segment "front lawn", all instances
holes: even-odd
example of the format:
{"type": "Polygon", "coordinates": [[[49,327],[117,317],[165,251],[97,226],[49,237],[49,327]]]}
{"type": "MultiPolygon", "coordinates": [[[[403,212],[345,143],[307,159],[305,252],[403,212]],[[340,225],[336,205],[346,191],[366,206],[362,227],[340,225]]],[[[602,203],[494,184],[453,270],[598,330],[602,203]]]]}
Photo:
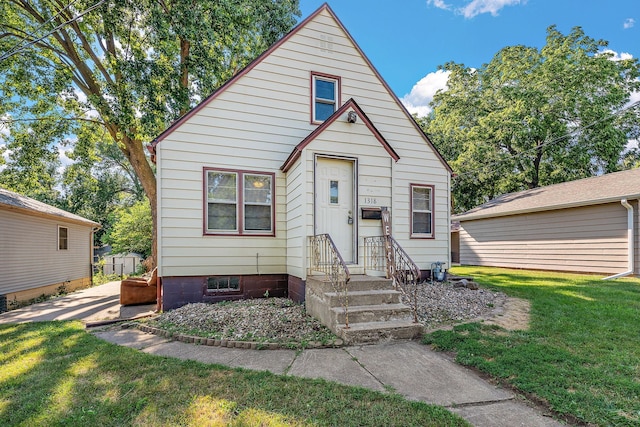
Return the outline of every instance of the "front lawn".
{"type": "Polygon", "coordinates": [[[361,388],[350,387],[324,381],[274,375],[266,372],[255,372],[155,356],[105,342],[86,332],[79,321],[0,325],[0,426],[128,426],[132,425],[253,426],[353,425],[402,426],[467,426],[465,421],[441,408],[418,402],[410,402],[395,394],[384,394],[361,388]]]}
{"type": "Polygon", "coordinates": [[[593,276],[479,267],[458,267],[453,269],[454,274],[470,276],[485,287],[503,292],[510,296],[528,299],[531,304],[531,321],[529,330],[508,332],[498,327],[474,323],[456,326],[452,331],[437,331],[425,337],[424,342],[442,350],[455,352],[457,361],[465,365],[473,366],[537,399],[570,420],[597,425],[640,425],[640,280],[628,278],[602,282],[601,277],[593,276]]]}

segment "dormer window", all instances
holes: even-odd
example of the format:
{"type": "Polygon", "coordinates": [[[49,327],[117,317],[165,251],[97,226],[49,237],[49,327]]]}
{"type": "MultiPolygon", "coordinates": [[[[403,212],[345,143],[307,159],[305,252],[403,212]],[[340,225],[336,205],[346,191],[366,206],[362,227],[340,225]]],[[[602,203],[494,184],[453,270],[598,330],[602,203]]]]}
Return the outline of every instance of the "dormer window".
{"type": "Polygon", "coordinates": [[[339,77],[316,73],[312,73],[312,122],[315,123],[323,122],[335,112],[339,105],[340,91],[340,81],[339,77]]]}

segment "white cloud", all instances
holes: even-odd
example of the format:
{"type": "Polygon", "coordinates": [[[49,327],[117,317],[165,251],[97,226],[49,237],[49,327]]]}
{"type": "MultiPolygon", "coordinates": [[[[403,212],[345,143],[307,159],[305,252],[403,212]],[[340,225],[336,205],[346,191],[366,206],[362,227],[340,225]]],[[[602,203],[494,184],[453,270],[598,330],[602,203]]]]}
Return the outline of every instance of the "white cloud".
{"type": "Polygon", "coordinates": [[[606,49],[598,53],[603,54],[609,54],[611,55],[610,59],[613,61],[618,61],[632,59],[633,55],[629,53],[623,52],[619,53],[610,49],[606,49]]]}
{"type": "Polygon", "coordinates": [[[414,85],[410,93],[405,95],[402,99],[403,104],[411,114],[416,114],[419,116],[427,116],[431,111],[429,104],[438,90],[446,90],[448,78],[451,72],[439,70],[428,74],[414,85]]]}
{"type": "Polygon", "coordinates": [[[465,18],[469,19],[484,13],[491,13],[492,16],[497,16],[499,12],[503,7],[521,4],[526,2],[526,0],[474,0],[463,8],[458,9],[458,12],[462,14],[465,18]]]}
{"type": "Polygon", "coordinates": [[[469,19],[484,13],[489,13],[493,16],[497,16],[499,11],[505,7],[514,5],[525,4],[527,0],[476,0],[466,1],[466,5],[461,7],[454,7],[443,0],[427,0],[427,4],[443,10],[454,10],[456,14],[462,14],[465,18],[469,19]]]}
{"type": "Polygon", "coordinates": [[[626,29],[628,29],[634,27],[635,23],[635,19],[631,18],[627,18],[624,22],[623,24],[623,28],[626,29]]]}
{"type": "Polygon", "coordinates": [[[450,10],[451,8],[451,6],[445,3],[444,0],[427,0],[427,4],[430,5],[432,5],[437,8],[445,10],[450,10]]]}

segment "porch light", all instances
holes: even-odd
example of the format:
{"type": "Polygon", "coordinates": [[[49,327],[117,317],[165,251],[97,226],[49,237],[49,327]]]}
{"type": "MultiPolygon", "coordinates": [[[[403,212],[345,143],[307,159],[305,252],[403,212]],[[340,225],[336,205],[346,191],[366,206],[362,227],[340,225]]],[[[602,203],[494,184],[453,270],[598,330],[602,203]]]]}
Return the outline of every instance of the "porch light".
{"type": "Polygon", "coordinates": [[[347,115],[347,119],[348,123],[356,123],[357,119],[357,115],[355,111],[349,111],[347,115]]]}

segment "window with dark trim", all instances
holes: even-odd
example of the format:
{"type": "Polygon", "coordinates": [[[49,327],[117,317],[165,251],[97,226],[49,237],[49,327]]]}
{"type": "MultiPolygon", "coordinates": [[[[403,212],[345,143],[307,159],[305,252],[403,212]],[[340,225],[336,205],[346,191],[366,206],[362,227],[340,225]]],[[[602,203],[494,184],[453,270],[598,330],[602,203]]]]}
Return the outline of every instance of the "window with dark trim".
{"type": "Polygon", "coordinates": [[[205,168],[205,234],[270,235],[274,235],[274,174],[244,171],[205,168]]]}
{"type": "Polygon", "coordinates": [[[434,191],[434,187],[430,185],[411,184],[411,238],[431,238],[434,236],[433,231],[434,220],[433,215],[434,191]]]}
{"type": "Polygon", "coordinates": [[[312,122],[322,122],[332,115],[338,107],[340,94],[340,81],[338,77],[314,73],[312,73],[312,122]]]}
{"type": "Polygon", "coordinates": [[[68,228],[66,227],[59,226],[58,229],[58,250],[68,250],[68,228]]]}

